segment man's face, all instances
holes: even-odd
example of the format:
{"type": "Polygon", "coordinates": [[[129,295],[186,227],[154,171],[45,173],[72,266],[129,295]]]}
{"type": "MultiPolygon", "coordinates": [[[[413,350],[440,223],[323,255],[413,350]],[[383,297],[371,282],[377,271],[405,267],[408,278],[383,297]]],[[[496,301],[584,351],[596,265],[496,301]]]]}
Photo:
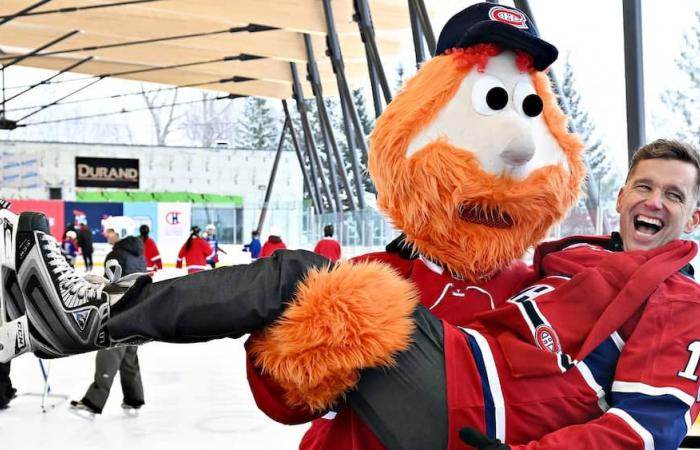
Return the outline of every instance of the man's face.
{"type": "Polygon", "coordinates": [[[119,236],[118,235],[115,231],[110,229],[106,231],[105,236],[109,244],[113,245],[119,240],[119,236]]]}
{"type": "Polygon", "coordinates": [[[694,191],[697,172],[692,164],[676,160],[652,159],[640,161],[626,183],[620,190],[618,194],[616,210],[620,215],[620,230],[626,251],[653,249],[681,237],[682,233],[693,231],[700,223],[700,213],[694,191]]]}

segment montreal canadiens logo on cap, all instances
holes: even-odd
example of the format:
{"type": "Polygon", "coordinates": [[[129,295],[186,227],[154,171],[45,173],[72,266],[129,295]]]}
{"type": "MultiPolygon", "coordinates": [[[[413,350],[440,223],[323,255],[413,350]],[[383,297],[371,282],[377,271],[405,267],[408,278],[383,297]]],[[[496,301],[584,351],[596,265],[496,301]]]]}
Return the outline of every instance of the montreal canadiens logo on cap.
{"type": "Polygon", "coordinates": [[[515,10],[506,8],[499,6],[489,9],[489,16],[491,20],[495,20],[522,29],[528,29],[525,16],[522,12],[515,10]]]}
{"type": "Polygon", "coordinates": [[[541,325],[536,328],[535,333],[536,340],[537,344],[541,349],[546,350],[553,353],[559,353],[561,349],[558,336],[552,327],[545,325],[541,325]]]}

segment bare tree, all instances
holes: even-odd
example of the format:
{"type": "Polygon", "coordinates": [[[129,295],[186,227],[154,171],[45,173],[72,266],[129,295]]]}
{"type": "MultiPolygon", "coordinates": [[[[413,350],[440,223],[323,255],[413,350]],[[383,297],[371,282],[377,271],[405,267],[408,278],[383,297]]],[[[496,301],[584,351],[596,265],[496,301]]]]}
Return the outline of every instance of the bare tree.
{"type": "Polygon", "coordinates": [[[186,111],[184,120],[181,125],[181,128],[192,142],[203,147],[213,147],[217,142],[224,141],[228,142],[232,141],[235,125],[231,112],[232,100],[217,100],[215,93],[201,92],[201,102],[195,103],[186,111]]]}
{"type": "Polygon", "coordinates": [[[169,134],[173,131],[175,123],[182,115],[175,115],[175,111],[178,94],[178,89],[174,89],[171,99],[166,90],[146,91],[141,84],[141,94],[148,108],[154,127],[156,145],[165,146],[169,134]]]}

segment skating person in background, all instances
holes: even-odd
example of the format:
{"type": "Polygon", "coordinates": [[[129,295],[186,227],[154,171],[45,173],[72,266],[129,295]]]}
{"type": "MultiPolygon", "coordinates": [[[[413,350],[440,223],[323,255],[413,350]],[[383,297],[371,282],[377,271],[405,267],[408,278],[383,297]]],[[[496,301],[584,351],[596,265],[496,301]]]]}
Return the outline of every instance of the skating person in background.
{"type": "Polygon", "coordinates": [[[282,249],[286,249],[286,246],[281,237],[281,229],[276,226],[272,226],[270,230],[270,234],[268,239],[262,247],[259,257],[262,258],[271,256],[276,250],[282,249]]]}
{"type": "MultiPolygon", "coordinates": [[[[136,346],[125,346],[108,349],[97,350],[96,357],[94,381],[80,401],[71,401],[70,409],[80,415],[86,415],[91,418],[96,414],[101,414],[108,398],[115,375],[119,371],[123,397],[122,408],[128,414],[134,414],[144,403],[144,395],[136,346]]],[[[110,228],[104,232],[108,242],[114,246],[112,250],[105,258],[105,276],[110,279],[116,276],[133,274],[146,272],[146,262],[144,258],[143,245],[139,237],[129,236],[120,240],[115,230],[110,228]],[[118,269],[111,269],[115,267],[109,261],[116,261],[119,265],[118,269]]]]}
{"type": "Polygon", "coordinates": [[[337,240],[333,238],[334,230],[333,225],[329,224],[324,227],[324,237],[315,245],[314,252],[325,257],[334,262],[338,261],[341,256],[341,245],[337,240]]]}
{"type": "Polygon", "coordinates": [[[159,250],[154,240],[149,237],[150,229],[145,223],[139,227],[140,238],[142,241],[144,249],[144,256],[148,272],[152,273],[163,268],[162,262],[159,250]]]}
{"type": "Polygon", "coordinates": [[[11,380],[9,376],[11,363],[7,362],[8,363],[0,363],[0,410],[4,409],[8,407],[9,403],[16,395],[17,390],[13,388],[11,380]]]}
{"type": "Polygon", "coordinates": [[[213,253],[213,255],[209,261],[210,266],[214,269],[219,261],[218,256],[219,251],[224,254],[227,254],[227,252],[220,248],[216,234],[216,228],[214,224],[210,224],[206,226],[204,238],[209,245],[213,253]]]}
{"type": "Polygon", "coordinates": [[[206,269],[214,253],[208,243],[203,239],[199,237],[201,231],[199,227],[195,225],[191,228],[191,232],[189,237],[180,250],[178,254],[176,265],[177,268],[182,268],[184,260],[188,274],[195,273],[206,269]]]}
{"type": "Polygon", "coordinates": [[[76,256],[77,258],[77,233],[73,230],[68,230],[65,234],[62,244],[62,251],[67,260],[71,267],[74,267],[76,256]]]}
{"type": "Polygon", "coordinates": [[[91,272],[93,267],[93,262],[92,258],[93,252],[93,240],[92,233],[86,223],[81,223],[79,230],[77,234],[77,242],[84,259],[86,268],[86,272],[91,272]]]}
{"type": "Polygon", "coordinates": [[[261,250],[261,245],[259,237],[259,231],[255,230],[251,232],[251,242],[244,245],[243,250],[245,252],[251,252],[251,258],[253,261],[259,258],[261,250]]]}

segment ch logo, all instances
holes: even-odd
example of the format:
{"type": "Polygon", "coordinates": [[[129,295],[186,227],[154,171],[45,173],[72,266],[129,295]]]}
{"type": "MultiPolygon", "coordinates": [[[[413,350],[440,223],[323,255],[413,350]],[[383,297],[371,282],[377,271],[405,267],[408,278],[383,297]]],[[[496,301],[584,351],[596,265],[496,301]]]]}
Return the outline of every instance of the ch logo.
{"type": "Polygon", "coordinates": [[[171,211],[166,214],[166,222],[171,225],[176,225],[180,224],[180,215],[181,213],[177,211],[171,211]]]}

